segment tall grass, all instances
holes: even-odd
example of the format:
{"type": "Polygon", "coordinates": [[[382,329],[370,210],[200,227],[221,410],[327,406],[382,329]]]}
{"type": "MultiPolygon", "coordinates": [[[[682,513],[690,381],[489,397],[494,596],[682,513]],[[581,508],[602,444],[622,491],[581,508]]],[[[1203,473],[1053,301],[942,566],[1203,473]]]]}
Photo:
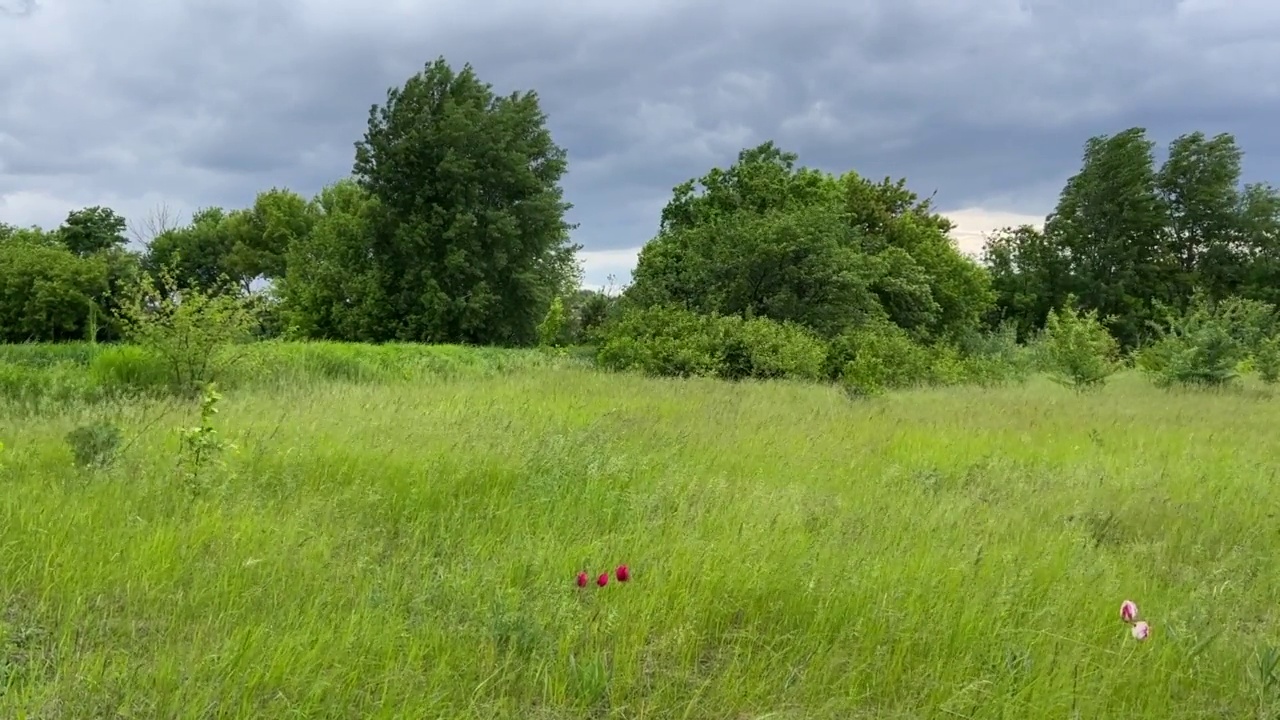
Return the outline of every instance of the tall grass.
{"type": "MultiPolygon", "coordinates": [[[[325,382],[364,383],[430,378],[441,379],[461,376],[486,377],[521,369],[584,364],[581,353],[556,356],[534,350],[522,351],[442,345],[391,344],[381,345],[329,342],[266,342],[224,348],[226,370],[216,378],[222,388],[303,388],[325,382]]],[[[36,407],[118,399],[122,396],[167,396],[173,374],[160,359],[136,345],[56,344],[0,345],[0,399],[36,407]]]]}
{"type": "MultiPolygon", "coordinates": [[[[1277,707],[1256,670],[1259,656],[1280,643],[1280,517],[1274,460],[1280,453],[1280,406],[1254,393],[1165,393],[1128,374],[1098,393],[1079,396],[1038,380],[1017,388],[921,390],[853,403],[835,389],[784,383],[656,380],[536,364],[516,371],[442,374],[430,383],[251,383],[227,394],[214,424],[235,449],[207,492],[192,496],[176,480],[177,427],[194,423],[194,408],[136,400],[0,416],[0,718],[1153,718],[1260,718],[1277,707]],[[132,442],[106,471],[77,470],[64,438],[73,428],[106,417],[132,442]],[[1117,616],[1125,598],[1136,600],[1154,633],[1140,644],[1117,616]],[[577,572],[603,573],[621,562],[631,566],[631,582],[576,588],[577,572]]],[[[324,371],[346,381],[365,371],[324,371]]]]}

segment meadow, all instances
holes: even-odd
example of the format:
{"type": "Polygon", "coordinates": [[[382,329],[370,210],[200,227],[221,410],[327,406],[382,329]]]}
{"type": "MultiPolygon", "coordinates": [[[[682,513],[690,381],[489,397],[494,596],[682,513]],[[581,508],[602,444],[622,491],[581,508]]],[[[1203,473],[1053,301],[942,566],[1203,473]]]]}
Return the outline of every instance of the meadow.
{"type": "Polygon", "coordinates": [[[1006,387],[921,389],[861,400],[817,383],[657,379],[598,371],[572,358],[455,348],[347,350],[287,345],[227,383],[203,435],[179,432],[202,424],[198,403],[106,391],[116,373],[90,349],[4,349],[0,427],[0,718],[67,718],[673,718],[743,720],[962,718],[1280,718],[1280,483],[1280,402],[1260,386],[1213,392],[1160,390],[1130,371],[1097,392],[1077,394],[1039,378],[1006,387]],[[73,431],[110,425],[120,432],[113,454],[89,466],[77,465],[73,431]],[[1126,598],[1135,601],[1152,634],[1136,641],[1118,611],[1126,598]],[[611,575],[620,563],[631,569],[627,583],[611,575]]]}

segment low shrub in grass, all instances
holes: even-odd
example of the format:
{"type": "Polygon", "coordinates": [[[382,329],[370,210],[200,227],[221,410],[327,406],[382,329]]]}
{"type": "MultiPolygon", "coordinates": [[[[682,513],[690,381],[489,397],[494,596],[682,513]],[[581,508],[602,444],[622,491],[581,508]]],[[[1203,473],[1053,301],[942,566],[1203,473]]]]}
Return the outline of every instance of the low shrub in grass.
{"type": "Polygon", "coordinates": [[[605,339],[597,354],[597,362],[607,369],[636,371],[655,376],[700,376],[730,379],[822,379],[827,349],[821,338],[798,326],[762,318],[746,320],[736,317],[697,314],[680,308],[653,307],[627,311],[611,323],[605,332],[605,339]]]}

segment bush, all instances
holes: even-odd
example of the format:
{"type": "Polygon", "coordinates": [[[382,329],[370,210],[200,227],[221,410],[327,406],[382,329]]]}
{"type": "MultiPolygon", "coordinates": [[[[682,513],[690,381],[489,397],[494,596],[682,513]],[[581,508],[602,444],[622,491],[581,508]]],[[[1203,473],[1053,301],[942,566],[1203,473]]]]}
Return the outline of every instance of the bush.
{"type": "Polygon", "coordinates": [[[562,344],[562,336],[565,331],[567,321],[563,299],[555,296],[550,304],[549,308],[543,320],[537,327],[538,345],[544,348],[556,348],[562,344]]]}
{"type": "Polygon", "coordinates": [[[761,318],[746,320],[740,318],[697,314],[682,308],[658,307],[626,311],[607,326],[597,357],[598,364],[608,369],[637,371],[656,376],[705,376],[737,380],[746,378],[767,379],[783,378],[817,380],[823,376],[826,348],[821,339],[799,326],[761,318]]]}
{"type": "Polygon", "coordinates": [[[1099,319],[1096,311],[1081,312],[1073,308],[1074,298],[1068,297],[1063,307],[1049,314],[1038,348],[1042,365],[1054,381],[1081,392],[1099,387],[1118,370],[1118,343],[1099,319]]]}
{"type": "MultiPolygon", "coordinates": [[[[251,341],[259,330],[258,301],[241,296],[207,294],[194,289],[184,289],[179,293],[163,292],[145,275],[132,296],[121,304],[120,313],[126,336],[150,354],[164,367],[170,389],[182,395],[196,395],[206,385],[219,379],[238,359],[238,355],[226,351],[232,347],[251,341]]],[[[176,287],[171,277],[162,277],[160,287],[176,287]]]]}
{"type": "Polygon", "coordinates": [[[718,374],[728,379],[756,378],[760,379],[781,378],[820,380],[823,374],[827,351],[825,343],[809,331],[796,325],[760,318],[743,321],[735,317],[717,319],[718,328],[723,344],[722,365],[718,374]]]}
{"type": "Polygon", "coordinates": [[[832,342],[827,365],[829,372],[853,395],[874,395],[890,390],[931,383],[936,377],[934,361],[929,349],[915,342],[901,327],[888,323],[880,323],[842,334],[832,342]]]}
{"type": "Polygon", "coordinates": [[[1251,354],[1256,352],[1267,339],[1275,336],[1280,326],[1280,318],[1277,314],[1275,306],[1266,302],[1236,297],[1229,297],[1212,304],[1197,296],[1193,301],[1193,308],[1206,308],[1223,325],[1244,351],[1251,354]]]}
{"type": "Polygon", "coordinates": [[[1280,335],[1276,335],[1260,341],[1258,349],[1254,352],[1253,364],[1261,380],[1268,385],[1273,384],[1280,380],[1280,335]]]}
{"type": "Polygon", "coordinates": [[[1033,359],[1029,350],[1018,343],[1016,323],[1005,321],[996,330],[986,333],[974,333],[964,338],[959,346],[964,361],[966,380],[984,386],[994,386],[1012,382],[1023,382],[1030,376],[1033,369],[1033,359]]]}
{"type": "Polygon", "coordinates": [[[72,450],[75,466],[83,468],[102,468],[111,465],[122,442],[121,430],[115,424],[105,420],[99,420],[89,424],[75,428],[65,436],[65,441],[72,450]]]}
{"type": "Polygon", "coordinates": [[[1247,357],[1249,345],[1261,346],[1260,326],[1268,313],[1263,304],[1244,301],[1234,301],[1216,305],[1198,296],[1184,313],[1166,312],[1165,326],[1159,328],[1158,340],[1140,354],[1138,365],[1158,386],[1183,385],[1219,386],[1232,382],[1238,375],[1237,366],[1247,357]]]}
{"type": "Polygon", "coordinates": [[[597,354],[597,362],[603,367],[615,370],[632,370],[652,375],[681,377],[718,375],[721,365],[722,342],[711,330],[712,318],[676,308],[657,306],[651,308],[630,310],[623,313],[605,328],[603,342],[597,354]]]}

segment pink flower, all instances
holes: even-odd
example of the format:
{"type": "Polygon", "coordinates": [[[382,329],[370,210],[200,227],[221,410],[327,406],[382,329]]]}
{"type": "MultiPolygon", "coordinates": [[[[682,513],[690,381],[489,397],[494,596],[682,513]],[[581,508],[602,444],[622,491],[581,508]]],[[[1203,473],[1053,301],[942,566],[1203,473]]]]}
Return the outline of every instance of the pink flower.
{"type": "Polygon", "coordinates": [[[629,569],[627,565],[623,564],[623,565],[618,566],[615,572],[616,577],[619,582],[625,582],[629,581],[630,577],[629,569]]]}
{"type": "Polygon", "coordinates": [[[586,587],[588,580],[588,576],[586,572],[580,572],[577,576],[576,581],[579,588],[586,587]]]}
{"type": "Polygon", "coordinates": [[[609,580],[609,575],[607,572],[599,575],[596,581],[597,586],[602,588],[606,586],[609,580]]]}
{"type": "Polygon", "coordinates": [[[1148,623],[1144,621],[1136,621],[1133,625],[1131,632],[1135,640],[1142,641],[1148,638],[1150,631],[1150,627],[1148,623]]]}
{"type": "Polygon", "coordinates": [[[1132,623],[1136,621],[1138,617],[1138,609],[1136,603],[1130,600],[1126,600],[1121,604],[1120,615],[1122,620],[1127,623],[1132,623]]]}

